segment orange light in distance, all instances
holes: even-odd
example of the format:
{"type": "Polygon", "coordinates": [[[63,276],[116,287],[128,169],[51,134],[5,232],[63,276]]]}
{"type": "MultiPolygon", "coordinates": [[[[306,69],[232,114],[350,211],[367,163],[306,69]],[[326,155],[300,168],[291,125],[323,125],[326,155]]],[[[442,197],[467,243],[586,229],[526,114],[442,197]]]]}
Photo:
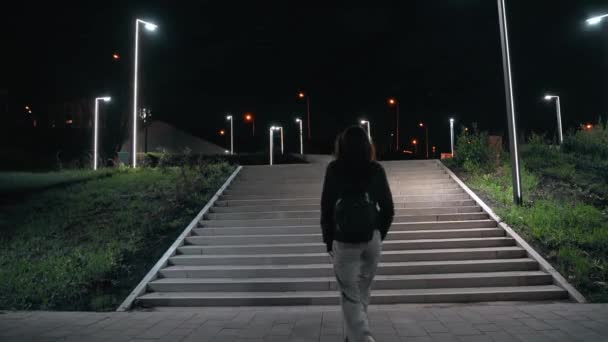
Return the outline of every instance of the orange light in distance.
{"type": "Polygon", "coordinates": [[[418,143],[416,139],[414,139],[413,141],[412,139],[412,144],[414,145],[418,145],[416,144],[418,143]]]}
{"type": "Polygon", "coordinates": [[[118,60],[120,59],[120,55],[116,53],[115,52],[112,56],[112,57],[114,60],[118,60]]]}
{"type": "Polygon", "coordinates": [[[591,130],[593,127],[593,125],[589,124],[588,123],[585,127],[586,129],[591,130]]]}
{"type": "Polygon", "coordinates": [[[419,123],[419,127],[424,127],[424,124],[423,123],[419,123]]]}
{"type": "Polygon", "coordinates": [[[219,135],[224,136],[225,134],[225,130],[221,130],[217,133],[219,133],[219,135]]]}
{"type": "Polygon", "coordinates": [[[253,116],[249,113],[246,113],[244,117],[245,121],[250,122],[253,120],[253,116]]]}
{"type": "Polygon", "coordinates": [[[397,100],[393,98],[389,98],[388,100],[388,104],[391,105],[395,105],[397,102],[397,100]]]}
{"type": "Polygon", "coordinates": [[[305,93],[301,92],[299,92],[298,95],[299,98],[302,99],[306,96],[305,93]]]}

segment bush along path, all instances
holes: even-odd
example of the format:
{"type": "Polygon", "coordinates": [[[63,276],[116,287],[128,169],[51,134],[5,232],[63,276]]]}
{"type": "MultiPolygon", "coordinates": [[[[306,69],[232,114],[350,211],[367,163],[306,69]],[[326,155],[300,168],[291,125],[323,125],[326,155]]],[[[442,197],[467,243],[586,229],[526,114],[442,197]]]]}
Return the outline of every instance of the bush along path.
{"type": "Polygon", "coordinates": [[[488,148],[487,135],[476,131],[464,132],[458,137],[455,159],[446,162],[464,181],[490,204],[499,216],[525,238],[591,302],[608,302],[608,217],[607,213],[608,195],[608,131],[605,126],[600,124],[591,132],[583,131],[568,137],[562,147],[549,144],[542,137],[533,135],[522,148],[522,185],[524,192],[524,206],[515,206],[512,202],[512,188],[509,158],[501,151],[492,151],[488,148]]]}
{"type": "Polygon", "coordinates": [[[84,310],[114,310],[222,184],[235,167],[223,162],[214,162],[188,167],[162,168],[114,171],[106,177],[39,192],[19,203],[3,207],[3,218],[0,230],[0,309],[84,310]]]}

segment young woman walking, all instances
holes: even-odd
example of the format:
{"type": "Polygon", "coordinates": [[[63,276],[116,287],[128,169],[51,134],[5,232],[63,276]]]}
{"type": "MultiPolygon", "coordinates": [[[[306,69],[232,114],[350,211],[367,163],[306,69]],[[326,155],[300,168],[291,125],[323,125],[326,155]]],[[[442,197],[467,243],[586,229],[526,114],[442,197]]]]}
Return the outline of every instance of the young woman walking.
{"type": "Polygon", "coordinates": [[[371,288],[381,253],[382,242],[387,234],[394,216],[394,208],[392,196],[384,169],[375,159],[375,152],[366,132],[360,126],[354,126],[345,130],[337,139],[335,152],[336,160],[330,163],[326,171],[321,202],[321,222],[323,238],[334,265],[334,270],[341,296],[341,304],[346,333],[346,342],[371,342],[375,341],[370,330],[367,310],[370,300],[371,288]]]}

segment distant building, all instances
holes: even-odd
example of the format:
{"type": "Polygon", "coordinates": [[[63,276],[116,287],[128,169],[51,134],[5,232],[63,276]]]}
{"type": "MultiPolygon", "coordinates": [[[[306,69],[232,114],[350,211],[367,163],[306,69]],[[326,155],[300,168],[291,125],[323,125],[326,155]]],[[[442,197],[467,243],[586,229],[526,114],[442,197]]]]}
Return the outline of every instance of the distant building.
{"type": "MultiPolygon", "coordinates": [[[[162,121],[153,121],[148,125],[147,140],[147,152],[155,152],[164,150],[170,153],[182,153],[187,147],[193,153],[208,155],[224,154],[226,149],[219,146],[180,130],[162,121]]],[[[145,152],[146,132],[146,128],[141,125],[138,128],[137,144],[138,153],[145,152]]],[[[131,138],[122,145],[121,152],[131,152],[132,147],[131,138]]]]}

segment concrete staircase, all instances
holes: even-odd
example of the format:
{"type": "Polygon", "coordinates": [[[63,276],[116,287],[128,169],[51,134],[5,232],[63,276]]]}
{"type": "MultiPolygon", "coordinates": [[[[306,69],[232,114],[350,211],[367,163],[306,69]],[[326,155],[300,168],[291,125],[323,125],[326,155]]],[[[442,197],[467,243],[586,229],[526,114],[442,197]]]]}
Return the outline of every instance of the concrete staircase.
{"type": "MultiPolygon", "coordinates": [[[[334,305],[340,303],[332,267],[321,240],[319,204],[325,166],[319,164],[245,167],[175,254],[159,272],[159,277],[147,284],[147,292],[137,298],[137,302],[144,306],[236,306],[259,305],[334,305]]],[[[554,284],[551,275],[540,270],[538,262],[532,258],[489,217],[435,161],[383,162],[393,192],[396,210],[394,223],[383,246],[383,254],[374,286],[372,302],[376,304],[454,302],[557,300],[568,298],[568,292],[554,284]]]]}

